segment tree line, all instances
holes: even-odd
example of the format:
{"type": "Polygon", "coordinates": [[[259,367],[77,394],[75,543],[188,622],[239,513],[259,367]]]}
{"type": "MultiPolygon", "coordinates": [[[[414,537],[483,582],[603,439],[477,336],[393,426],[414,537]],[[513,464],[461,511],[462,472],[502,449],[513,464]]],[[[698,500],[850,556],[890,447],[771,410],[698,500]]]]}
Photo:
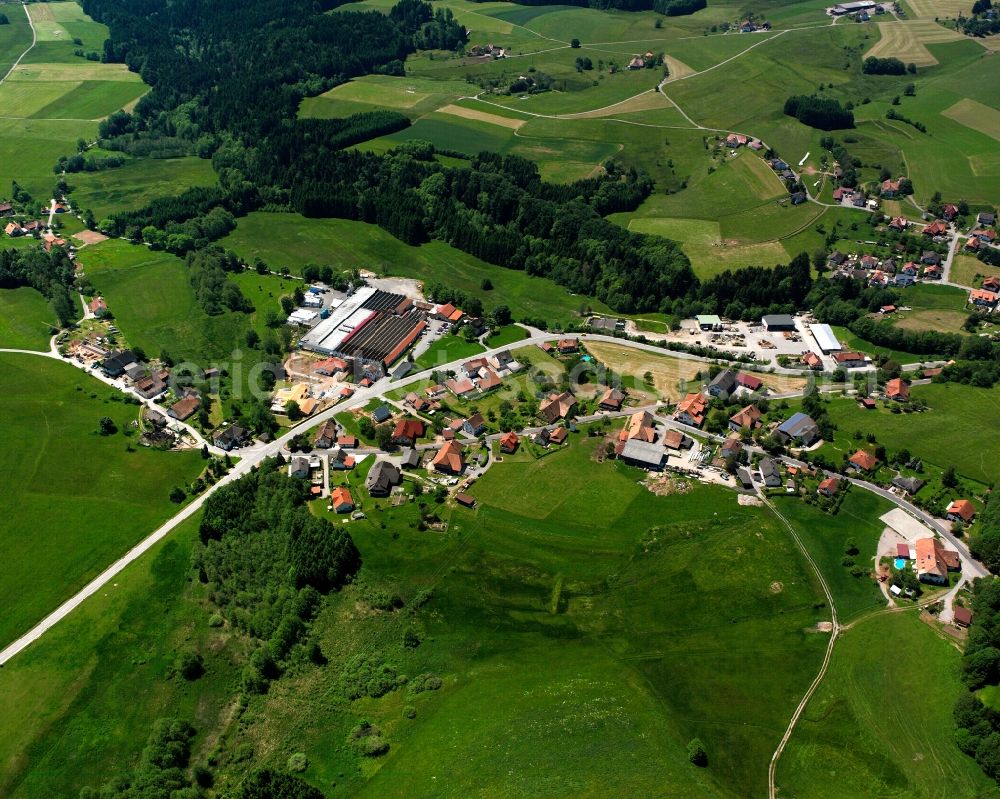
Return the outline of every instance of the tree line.
{"type": "Polygon", "coordinates": [[[854,127],[854,113],[840,104],[838,100],[806,95],[797,95],[787,98],[784,107],[784,114],[795,117],[802,123],[812,127],[827,131],[854,127]]]}
{"type": "Polygon", "coordinates": [[[47,298],[55,314],[62,325],[70,324],[79,317],[79,307],[71,291],[75,274],[74,265],[62,248],[54,247],[48,254],[39,248],[0,250],[0,288],[14,288],[26,286],[36,289],[47,298]]]}
{"type": "MultiPolygon", "coordinates": [[[[587,8],[592,8],[602,10],[612,9],[626,11],[643,11],[652,10],[668,16],[688,15],[707,7],[707,0],[567,0],[561,4],[587,8]]],[[[551,0],[508,0],[514,4],[532,6],[551,5],[551,0]]],[[[474,0],[479,3],[487,0],[474,0]]]]}

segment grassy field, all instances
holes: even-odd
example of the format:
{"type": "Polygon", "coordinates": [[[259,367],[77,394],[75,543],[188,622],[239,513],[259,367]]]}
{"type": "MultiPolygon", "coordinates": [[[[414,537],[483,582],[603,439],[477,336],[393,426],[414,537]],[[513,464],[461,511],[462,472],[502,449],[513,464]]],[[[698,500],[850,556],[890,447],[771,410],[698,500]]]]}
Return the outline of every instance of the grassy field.
{"type": "Polygon", "coordinates": [[[216,184],[216,177],[209,160],[189,157],[174,159],[143,159],[132,161],[117,169],[100,172],[78,174],[73,176],[72,183],[74,187],[73,202],[80,207],[91,209],[98,221],[113,211],[130,210],[141,207],[153,198],[178,193],[192,186],[210,186],[216,184]]]}
{"type": "Polygon", "coordinates": [[[48,350],[52,332],[52,327],[56,322],[55,315],[46,299],[37,291],[27,286],[15,289],[0,289],[0,347],[17,349],[48,350]]]}
{"type": "Polygon", "coordinates": [[[483,347],[476,341],[468,342],[460,336],[445,335],[431,343],[425,352],[418,357],[414,362],[420,371],[437,367],[455,360],[470,358],[484,351],[483,347]]]}
{"type": "Polygon", "coordinates": [[[846,623],[861,614],[885,606],[886,602],[875,580],[867,575],[854,578],[842,562],[849,541],[854,541],[859,551],[854,557],[855,562],[866,570],[874,569],[878,542],[884,527],[878,518],[892,508],[892,504],[866,491],[852,488],[844,499],[836,515],[830,515],[796,498],[776,497],[778,510],[793,523],[804,543],[818,563],[831,589],[841,621],[846,623]]]}
{"type": "MultiPolygon", "coordinates": [[[[171,712],[197,726],[196,763],[218,748],[217,788],[224,792],[246,771],[234,752],[252,750],[255,765],[283,764],[293,751],[304,751],[311,763],[304,775],[315,784],[357,796],[513,796],[570,791],[575,796],[604,796],[608,780],[630,795],[674,794],[724,798],[760,794],[770,753],[821,657],[824,636],[807,632],[820,617],[817,588],[781,527],[765,510],[741,507],[731,492],[701,487],[659,498],[635,483],[636,471],[591,459],[596,441],[584,439],[546,458],[509,457],[476,485],[477,511],[431,505],[448,523],[447,535],[416,531],[417,504],[392,508],[386,500],[362,500],[368,518],[349,527],[364,559],[363,582],[397,591],[408,601],[421,588],[434,590],[426,609],[373,614],[353,586],[326,601],[314,627],[329,664],[307,665],[276,683],[241,716],[230,712],[237,642],[226,629],[209,629],[202,587],[187,580],[193,525],[187,525],[122,575],[114,591],[99,595],[0,673],[0,713],[4,795],[19,798],[75,794],[83,784],[97,785],[137,753],[151,718],[171,712]],[[414,696],[401,689],[378,700],[344,701],[335,692],[341,666],[351,653],[376,650],[411,676],[429,671],[442,677],[442,689],[414,696]],[[372,769],[342,743],[361,716],[379,724],[392,748],[372,769]],[[179,645],[198,647],[206,656],[208,675],[195,685],[168,676],[179,645]],[[684,746],[694,734],[704,740],[710,759],[707,770],[689,765],[684,746]],[[414,650],[398,644],[406,626],[415,626],[424,642],[414,650]],[[417,709],[413,721],[402,717],[404,704],[417,709]],[[453,767],[440,773],[444,753],[453,767]]],[[[357,490],[369,460],[345,479],[357,490]]]]}
{"type": "Polygon", "coordinates": [[[990,420],[994,418],[1000,405],[1000,391],[947,383],[912,386],[911,397],[925,402],[930,408],[922,413],[894,414],[881,408],[870,411],[862,410],[852,398],[833,398],[827,406],[831,418],[838,430],[834,446],[839,451],[852,451],[850,437],[857,430],[874,433],[878,440],[891,452],[905,447],[931,465],[943,468],[953,464],[961,475],[983,483],[995,483],[1000,477],[1000,469],[993,455],[1000,446],[1000,434],[990,420]]]}
{"type": "MultiPolygon", "coordinates": [[[[81,39],[84,50],[100,52],[108,35],[107,28],[86,17],[76,2],[32,3],[27,8],[35,24],[38,41],[21,63],[0,86],[0,108],[4,109],[0,123],[0,186],[6,187],[15,179],[36,198],[49,198],[54,180],[51,168],[59,156],[73,154],[78,139],[92,140],[97,134],[97,121],[141,96],[147,89],[137,74],[128,71],[124,65],[95,62],[74,55],[73,37],[81,39]]],[[[0,27],[0,75],[5,74],[16,56],[32,43],[23,7],[8,3],[0,5],[13,24],[0,27]]]]}
{"type": "Polygon", "coordinates": [[[991,276],[1000,277],[1000,267],[991,266],[972,256],[962,255],[956,255],[952,262],[951,280],[962,285],[977,287],[981,284],[983,278],[991,276]]]}
{"type": "Polygon", "coordinates": [[[806,710],[780,762],[776,779],[781,795],[812,799],[839,799],[846,796],[859,797],[910,796],[925,799],[975,799],[998,796],[997,787],[970,758],[962,754],[954,743],[952,709],[956,700],[965,689],[959,679],[959,652],[911,612],[871,616],[842,634],[835,649],[829,673],[806,710]]]}
{"type": "Polygon", "coordinates": [[[433,242],[417,247],[404,244],[375,225],[339,219],[310,220],[294,214],[253,213],[239,220],[237,229],[220,243],[248,260],[261,256],[274,270],[286,265],[296,272],[305,263],[331,264],[335,269],[361,268],[428,281],[435,281],[480,296],[487,310],[500,303],[508,305],[516,318],[544,318],[554,325],[564,324],[575,318],[581,309],[589,307],[596,311],[610,311],[595,299],[573,295],[551,281],[490,265],[440,242],[433,242]],[[480,286],[487,276],[495,288],[485,293],[480,286]]]}
{"type": "Polygon", "coordinates": [[[10,565],[2,577],[3,593],[9,600],[0,628],[0,641],[9,642],[176,511],[167,498],[171,487],[191,481],[202,468],[199,454],[161,452],[127,447],[131,440],[120,434],[104,437],[97,434],[99,418],[109,415],[123,432],[138,415],[138,407],[108,400],[118,394],[70,366],[45,359],[21,355],[1,355],[0,360],[0,425],[5,443],[0,463],[6,489],[0,498],[0,513],[6,521],[0,543],[4,561],[10,565]],[[73,479],[66,465],[78,464],[73,479]]]}

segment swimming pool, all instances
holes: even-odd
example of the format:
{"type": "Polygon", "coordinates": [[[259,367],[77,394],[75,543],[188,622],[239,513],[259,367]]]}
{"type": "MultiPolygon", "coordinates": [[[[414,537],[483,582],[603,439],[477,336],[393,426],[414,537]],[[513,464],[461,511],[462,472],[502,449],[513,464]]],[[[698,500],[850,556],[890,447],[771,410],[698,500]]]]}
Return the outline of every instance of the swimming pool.
{"type": "Polygon", "coordinates": [[[902,558],[896,558],[894,562],[895,568],[898,570],[904,570],[907,564],[907,560],[902,558]]]}

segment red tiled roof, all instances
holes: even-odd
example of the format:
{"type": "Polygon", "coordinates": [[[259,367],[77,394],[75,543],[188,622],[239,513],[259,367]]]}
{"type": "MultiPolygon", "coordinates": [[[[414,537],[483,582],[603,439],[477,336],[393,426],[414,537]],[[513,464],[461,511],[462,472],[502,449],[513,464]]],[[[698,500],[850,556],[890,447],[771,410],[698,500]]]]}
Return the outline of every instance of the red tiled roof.
{"type": "Polygon", "coordinates": [[[432,464],[437,470],[450,472],[456,474],[461,472],[464,467],[464,462],[461,444],[455,440],[445,443],[438,451],[432,460],[432,464]]]}
{"type": "Polygon", "coordinates": [[[946,512],[949,515],[957,515],[966,522],[970,521],[974,518],[976,513],[975,508],[970,501],[963,499],[959,499],[950,503],[946,512]]]}
{"type": "Polygon", "coordinates": [[[850,457],[850,462],[865,471],[869,471],[875,468],[878,463],[878,459],[873,455],[863,450],[859,450],[850,457]]]}

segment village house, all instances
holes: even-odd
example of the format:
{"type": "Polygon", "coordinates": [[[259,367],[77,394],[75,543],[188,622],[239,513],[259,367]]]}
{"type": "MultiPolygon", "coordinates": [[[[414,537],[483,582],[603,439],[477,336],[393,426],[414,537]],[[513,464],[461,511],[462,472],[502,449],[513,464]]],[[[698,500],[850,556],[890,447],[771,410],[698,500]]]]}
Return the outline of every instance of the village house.
{"type": "Polygon", "coordinates": [[[334,512],[339,514],[351,512],[355,507],[352,496],[348,487],[344,486],[337,486],[331,490],[330,499],[330,504],[334,512]]]}
{"type": "Polygon", "coordinates": [[[693,447],[693,439],[685,435],[681,431],[674,429],[668,429],[665,433],[663,439],[663,444],[667,449],[679,451],[683,449],[689,449],[693,447]]]}
{"type": "Polygon", "coordinates": [[[737,384],[735,371],[726,369],[719,372],[709,383],[707,389],[708,394],[714,397],[728,397],[736,388],[737,384]]]}
{"type": "Polygon", "coordinates": [[[334,420],[330,419],[323,422],[318,428],[314,441],[314,447],[320,449],[328,449],[333,447],[337,436],[337,426],[334,420]]]}
{"type": "Polygon", "coordinates": [[[969,295],[969,303],[976,306],[976,307],[992,311],[996,308],[1000,294],[983,289],[973,289],[969,295]]]}
{"type": "Polygon", "coordinates": [[[830,476],[821,481],[817,489],[817,493],[826,497],[833,497],[839,491],[840,485],[839,479],[835,476],[830,476]]]}
{"type": "Polygon", "coordinates": [[[578,349],[578,342],[574,339],[560,339],[557,344],[557,349],[560,354],[568,354],[576,352],[578,349]]]}
{"type": "Polygon", "coordinates": [[[760,426],[763,414],[756,405],[750,404],[729,418],[729,426],[732,431],[739,432],[744,429],[753,430],[760,426]]]}
{"type": "Polygon", "coordinates": [[[472,381],[465,377],[460,377],[447,380],[446,385],[449,390],[458,397],[467,395],[477,390],[475,385],[472,381]]]}
{"type": "Polygon", "coordinates": [[[849,459],[847,466],[849,470],[857,472],[869,472],[873,470],[877,467],[879,460],[873,455],[863,450],[858,450],[849,459]]]}
{"type": "Polygon", "coordinates": [[[349,365],[347,361],[343,359],[334,357],[330,357],[322,360],[316,363],[313,368],[313,372],[322,376],[332,377],[346,371],[349,365]]]}
{"type": "Polygon", "coordinates": [[[393,444],[404,446],[413,446],[417,439],[423,436],[425,431],[425,426],[423,421],[416,419],[400,419],[396,424],[393,431],[391,440],[393,444]]]}
{"type": "Polygon", "coordinates": [[[131,350],[113,352],[103,361],[101,366],[102,370],[108,377],[117,378],[125,374],[125,370],[132,364],[136,363],[138,359],[131,350]]]}
{"type": "Polygon", "coordinates": [[[144,399],[151,399],[158,396],[167,390],[167,383],[166,381],[169,377],[169,371],[162,369],[152,375],[144,376],[135,382],[134,389],[138,395],[144,399]]]}
{"type": "Polygon", "coordinates": [[[461,430],[467,435],[473,437],[479,436],[486,429],[486,423],[482,413],[476,413],[463,421],[461,430]]]}
{"type": "Polygon", "coordinates": [[[948,571],[957,571],[961,568],[959,553],[951,550],[946,550],[943,545],[938,539],[929,537],[916,540],[915,547],[914,569],[920,582],[941,585],[948,584],[948,571]]]}
{"type": "Polygon", "coordinates": [[[548,442],[554,444],[562,444],[568,438],[568,429],[563,426],[556,426],[548,431],[548,442]]]}
{"type": "Polygon", "coordinates": [[[797,412],[777,427],[775,433],[782,442],[787,445],[793,443],[803,446],[810,446],[820,439],[820,431],[815,421],[805,413],[797,412]]]}
{"type": "Polygon", "coordinates": [[[985,290],[1000,294],[1000,277],[991,276],[984,279],[982,283],[982,288],[985,290]]]}
{"type": "Polygon", "coordinates": [[[392,463],[383,459],[379,459],[372,466],[365,480],[365,486],[371,497],[387,497],[391,492],[393,487],[399,484],[401,477],[399,469],[392,463]]]}
{"type": "Polygon", "coordinates": [[[374,424],[381,424],[390,420],[392,416],[392,413],[388,405],[382,404],[373,411],[370,416],[371,420],[374,424]]]}
{"type": "Polygon", "coordinates": [[[939,265],[935,264],[924,268],[921,277],[926,280],[938,280],[942,278],[943,274],[943,268],[939,265]]]}
{"type": "Polygon", "coordinates": [[[231,425],[214,433],[213,438],[214,445],[227,452],[242,446],[249,437],[249,431],[239,425],[231,425]]]}
{"type": "Polygon", "coordinates": [[[946,518],[952,521],[956,521],[968,524],[974,520],[976,513],[975,508],[969,500],[965,499],[959,499],[951,502],[946,509],[946,518]]]}
{"type": "Polygon", "coordinates": [[[979,251],[981,246],[979,238],[975,236],[970,236],[966,241],[964,247],[968,250],[975,252],[979,251]]]}
{"type": "Polygon", "coordinates": [[[352,470],[356,462],[354,457],[347,449],[339,445],[330,450],[328,457],[328,465],[331,470],[342,471],[352,470]]]}
{"type": "Polygon", "coordinates": [[[726,460],[737,458],[744,449],[743,445],[738,438],[730,437],[725,440],[721,446],[720,451],[721,456],[726,460]]]}
{"type": "Polygon", "coordinates": [[[614,388],[608,388],[599,401],[599,406],[602,410],[609,411],[616,411],[620,410],[625,399],[625,394],[621,390],[614,388]]]}
{"type": "Polygon", "coordinates": [[[438,471],[455,475],[461,474],[465,467],[462,448],[460,443],[454,440],[445,443],[438,451],[435,455],[432,461],[432,466],[438,471]]]}
{"type": "Polygon", "coordinates": [[[559,394],[554,393],[541,402],[538,415],[547,423],[551,424],[561,419],[567,418],[572,412],[576,404],[576,399],[574,395],[567,390],[559,394]]]}
{"type": "Polygon", "coordinates": [[[779,487],[782,483],[780,471],[776,462],[772,459],[768,457],[763,457],[759,464],[759,470],[761,478],[765,486],[770,488],[779,487]]]}
{"type": "Polygon", "coordinates": [[[988,212],[982,212],[977,215],[977,225],[985,227],[992,227],[995,223],[995,214],[988,212]]]}
{"type": "Polygon", "coordinates": [[[880,192],[882,197],[888,199],[894,198],[899,195],[902,182],[905,178],[901,176],[895,180],[887,179],[882,182],[880,192]]]}
{"type": "Polygon", "coordinates": [[[956,626],[964,628],[968,628],[971,624],[974,615],[970,609],[963,607],[955,606],[953,610],[953,621],[956,626]]]}
{"type": "Polygon", "coordinates": [[[738,386],[752,392],[758,392],[764,389],[764,383],[760,378],[740,371],[736,376],[736,382],[738,386]]]}
{"type": "Polygon", "coordinates": [[[474,508],[476,505],[476,499],[467,493],[459,492],[455,494],[456,503],[468,508],[474,508]]]}
{"type": "Polygon", "coordinates": [[[916,477],[906,477],[898,475],[892,479],[892,485],[897,488],[912,496],[916,495],[926,482],[916,477]]]}
{"type": "Polygon", "coordinates": [[[808,368],[815,371],[821,371],[823,368],[823,364],[821,358],[813,352],[808,351],[802,355],[801,360],[804,365],[808,368]]]}
{"type": "Polygon", "coordinates": [[[168,416],[182,422],[188,419],[197,411],[200,406],[200,398],[196,395],[188,395],[172,405],[167,411],[168,416]]]}
{"type": "Polygon", "coordinates": [[[684,399],[679,402],[676,410],[673,416],[675,420],[687,425],[700,428],[704,422],[707,404],[703,395],[699,392],[687,394],[684,399]]]}
{"type": "Polygon", "coordinates": [[[4,229],[5,234],[13,238],[19,237],[25,234],[25,230],[16,222],[11,222],[6,225],[4,229]]]}
{"type": "Polygon", "coordinates": [[[909,225],[909,221],[902,217],[893,217],[889,223],[888,227],[893,230],[899,232],[905,231],[909,225]]]}
{"type": "Polygon", "coordinates": [[[419,451],[411,447],[407,447],[402,449],[400,457],[400,465],[404,468],[416,468],[420,466],[421,462],[421,455],[419,451]]]}
{"type": "Polygon", "coordinates": [[[485,367],[480,370],[476,383],[478,389],[480,393],[485,393],[497,389],[502,385],[502,381],[498,374],[488,367],[485,367]]]}
{"type": "Polygon", "coordinates": [[[833,357],[838,367],[847,369],[864,367],[866,364],[866,356],[861,353],[850,351],[846,352],[835,353],[833,357]]]}
{"type": "Polygon", "coordinates": [[[357,448],[359,442],[356,436],[347,434],[338,436],[337,441],[337,446],[342,448],[349,449],[357,448]]]}
{"type": "Polygon", "coordinates": [[[923,227],[922,234],[924,235],[933,237],[946,235],[948,231],[948,225],[939,219],[923,227]]]}
{"type": "Polygon", "coordinates": [[[305,479],[309,478],[311,472],[308,458],[300,456],[291,457],[289,464],[289,476],[298,479],[305,479]]]}
{"type": "Polygon", "coordinates": [[[634,440],[643,441],[649,443],[655,441],[656,437],[655,424],[653,416],[647,411],[638,411],[631,415],[627,424],[619,435],[619,440],[623,441],[634,440]]]}
{"type": "Polygon", "coordinates": [[[499,440],[499,447],[501,451],[506,454],[513,454],[517,449],[521,440],[515,431],[509,431],[501,436],[499,440]]]}
{"type": "Polygon", "coordinates": [[[885,389],[885,396],[889,399],[898,402],[907,402],[909,398],[910,385],[901,378],[895,378],[887,381],[885,389]]]}

